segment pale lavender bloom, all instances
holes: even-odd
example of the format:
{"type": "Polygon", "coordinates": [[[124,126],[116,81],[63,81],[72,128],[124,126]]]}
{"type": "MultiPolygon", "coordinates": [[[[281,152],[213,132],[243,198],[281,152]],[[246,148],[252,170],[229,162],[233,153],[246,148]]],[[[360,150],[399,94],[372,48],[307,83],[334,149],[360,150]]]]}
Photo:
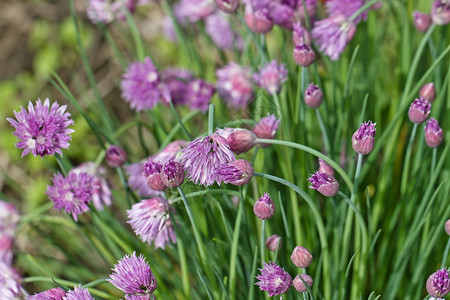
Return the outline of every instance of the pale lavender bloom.
{"type": "Polygon", "coordinates": [[[434,148],[439,146],[442,142],[444,138],[443,130],[440,127],[437,120],[433,118],[430,118],[427,122],[425,126],[425,140],[428,146],[434,148]]]}
{"type": "Polygon", "coordinates": [[[264,7],[259,9],[254,8],[249,2],[245,7],[245,21],[251,31],[258,33],[264,34],[268,32],[272,29],[273,25],[273,21],[270,19],[268,9],[264,7]]]}
{"type": "Polygon", "coordinates": [[[0,233],[4,233],[13,236],[15,232],[17,226],[20,220],[20,216],[18,211],[16,207],[11,203],[1,200],[0,201],[0,233]]]}
{"type": "Polygon", "coordinates": [[[336,15],[319,21],[315,23],[315,26],[312,31],[312,36],[316,41],[319,46],[319,50],[323,52],[333,60],[337,60],[348,44],[353,37],[355,33],[356,29],[356,25],[352,22],[348,20],[345,16],[341,15],[336,15]]]}
{"type": "Polygon", "coordinates": [[[157,197],[155,198],[147,199],[133,205],[131,209],[126,212],[130,221],[127,221],[131,226],[134,231],[141,239],[141,240],[150,244],[153,242],[156,249],[160,248],[164,249],[166,245],[171,241],[175,244],[176,238],[172,223],[169,215],[171,208],[173,210],[165,199],[157,197]]]}
{"type": "Polygon", "coordinates": [[[444,268],[435,272],[428,277],[426,284],[426,289],[430,296],[435,297],[445,297],[450,291],[450,282],[448,269],[444,268]]]}
{"type": "Polygon", "coordinates": [[[215,0],[181,0],[180,5],[180,9],[182,12],[183,16],[192,22],[195,22],[205,18],[206,17],[211,14],[215,11],[215,0]]]}
{"type": "Polygon", "coordinates": [[[74,290],[69,290],[65,296],[64,295],[63,300],[95,300],[86,288],[82,288],[80,284],[77,288],[77,286],[74,287],[74,290]]]}
{"type": "Polygon", "coordinates": [[[9,266],[11,266],[12,262],[13,254],[13,237],[5,233],[0,232],[0,262],[2,262],[8,265],[9,266]]]}
{"type": "Polygon", "coordinates": [[[21,286],[21,278],[19,274],[16,270],[4,263],[0,261],[0,299],[5,300],[23,299],[21,291],[22,287],[21,286]]]}
{"type": "Polygon", "coordinates": [[[53,288],[34,295],[27,298],[27,300],[59,300],[63,299],[64,296],[66,296],[66,292],[63,289],[59,288],[53,288]]]}
{"type": "Polygon", "coordinates": [[[227,183],[239,186],[246,184],[250,181],[253,176],[254,172],[253,166],[246,160],[242,159],[238,159],[226,164],[223,164],[216,168],[215,173],[216,182],[220,185],[222,181],[227,184],[227,183]]]}
{"type": "MultiPolygon", "coordinates": [[[[365,4],[365,0],[330,0],[326,2],[327,11],[330,16],[334,16],[341,15],[346,16],[344,17],[349,18],[365,4]]],[[[367,18],[368,10],[365,11],[355,18],[354,22],[357,24],[362,20],[366,20],[367,18]]]]}
{"type": "Polygon", "coordinates": [[[137,111],[152,109],[160,100],[168,102],[170,98],[169,92],[166,86],[162,83],[158,71],[150,59],[147,56],[143,62],[137,62],[130,64],[125,73],[121,82],[122,96],[128,103],[129,101],[131,107],[137,111]]]}
{"type": "Polygon", "coordinates": [[[200,137],[189,143],[187,147],[183,149],[179,160],[185,169],[190,180],[197,184],[211,186],[215,180],[215,169],[221,165],[236,160],[226,140],[218,134],[213,134],[209,136],[200,137]]]}
{"type": "Polygon", "coordinates": [[[22,107],[20,112],[13,111],[16,119],[7,118],[7,120],[16,130],[13,134],[20,140],[16,144],[16,148],[23,149],[22,156],[23,157],[31,152],[35,156],[39,155],[42,157],[45,155],[52,155],[56,153],[62,154],[61,149],[66,149],[69,147],[70,135],[75,130],[66,128],[74,123],[69,112],[65,112],[67,105],[60,106],[56,101],[50,106],[48,97],[43,104],[39,98],[34,107],[31,101],[28,104],[28,111],[22,107]]]}
{"type": "Polygon", "coordinates": [[[450,0],[435,0],[432,5],[431,12],[432,21],[436,24],[439,25],[445,25],[449,23],[450,23],[450,0]]]}
{"type": "Polygon", "coordinates": [[[112,22],[114,19],[114,12],[113,12],[111,0],[89,0],[87,6],[87,15],[90,20],[94,23],[102,23],[106,24],[112,22]]]}
{"type": "Polygon", "coordinates": [[[182,69],[174,68],[169,68],[161,72],[162,81],[166,86],[170,95],[171,100],[174,105],[184,105],[187,101],[185,95],[188,83],[194,79],[193,75],[190,71],[182,69]]]}
{"type": "Polygon", "coordinates": [[[229,107],[237,107],[244,108],[254,100],[253,97],[252,74],[248,67],[243,67],[233,61],[226,66],[216,71],[216,75],[218,79],[217,84],[217,90],[220,97],[226,102],[229,107]]]}
{"type": "Polygon", "coordinates": [[[233,31],[230,25],[228,17],[225,13],[217,12],[205,18],[205,30],[212,40],[220,49],[224,49],[231,50],[235,48],[240,49],[239,45],[242,46],[242,39],[237,33],[233,31]]]}
{"type": "Polygon", "coordinates": [[[187,141],[183,140],[175,140],[167,145],[161,152],[157,154],[152,156],[153,161],[163,164],[170,160],[174,160],[176,159],[178,154],[181,154],[181,150],[186,147],[187,147],[188,143],[187,141]]]}
{"type": "Polygon", "coordinates": [[[54,185],[48,186],[46,192],[53,204],[55,209],[63,209],[67,213],[71,213],[75,221],[78,220],[77,216],[89,210],[88,204],[92,199],[93,191],[93,187],[92,183],[94,179],[92,176],[84,172],[80,173],[70,172],[65,177],[59,173],[54,175],[52,179],[54,185]]]}
{"type": "Polygon", "coordinates": [[[197,109],[203,112],[205,112],[208,110],[211,99],[215,91],[214,86],[210,84],[201,79],[197,79],[190,81],[186,88],[185,94],[186,104],[193,110],[197,109]]]}
{"type": "Polygon", "coordinates": [[[273,22],[275,24],[279,25],[283,27],[291,30],[293,27],[293,23],[295,20],[294,13],[294,9],[288,5],[283,4],[275,1],[273,1],[269,6],[269,17],[273,22]]]}
{"type": "Polygon", "coordinates": [[[260,269],[261,273],[260,275],[256,277],[260,281],[256,283],[260,288],[260,290],[263,290],[269,293],[268,296],[271,297],[282,294],[286,293],[288,289],[292,286],[292,277],[282,268],[277,265],[273,262],[269,262],[269,264],[263,263],[264,268],[260,269]]]}
{"type": "Polygon", "coordinates": [[[133,295],[146,295],[151,294],[157,289],[157,281],[151,270],[150,266],[146,261],[145,257],[141,254],[138,258],[135,251],[130,256],[126,255],[114,265],[113,274],[109,275],[111,279],[106,280],[125,293],[133,295]]]}
{"type": "MultiPolygon", "coordinates": [[[[268,114],[268,116],[261,119],[259,123],[255,125],[253,129],[252,130],[258,138],[267,139],[274,139],[280,122],[280,120],[275,117],[275,115],[268,114]]],[[[270,146],[270,144],[260,144],[261,147],[266,147],[270,146]]]]}
{"type": "Polygon", "coordinates": [[[86,173],[92,176],[92,201],[94,205],[97,210],[102,210],[104,205],[109,206],[112,204],[112,195],[109,183],[106,177],[106,170],[104,167],[98,166],[93,162],[86,162],[71,170],[71,172],[80,173],[86,173]]]}
{"type": "Polygon", "coordinates": [[[327,197],[332,197],[336,195],[339,190],[339,184],[333,176],[326,173],[316,171],[315,173],[311,175],[311,177],[307,179],[309,180],[311,184],[309,187],[318,191],[323,195],[327,197]]]}
{"type": "Polygon", "coordinates": [[[163,195],[161,192],[153,190],[147,185],[147,180],[143,172],[144,172],[143,163],[139,162],[125,166],[125,171],[128,176],[128,184],[132,190],[136,191],[140,197],[146,197],[144,198],[154,197],[158,197],[163,195]]]}
{"type": "Polygon", "coordinates": [[[155,298],[150,298],[150,296],[148,295],[125,295],[125,300],[151,300],[155,298]]]}
{"type": "Polygon", "coordinates": [[[282,85],[287,79],[288,69],[287,71],[286,67],[284,63],[278,64],[276,60],[272,60],[271,62],[267,64],[263,67],[259,67],[259,72],[254,74],[253,77],[254,80],[258,86],[266,90],[269,94],[279,93],[282,85]]]}

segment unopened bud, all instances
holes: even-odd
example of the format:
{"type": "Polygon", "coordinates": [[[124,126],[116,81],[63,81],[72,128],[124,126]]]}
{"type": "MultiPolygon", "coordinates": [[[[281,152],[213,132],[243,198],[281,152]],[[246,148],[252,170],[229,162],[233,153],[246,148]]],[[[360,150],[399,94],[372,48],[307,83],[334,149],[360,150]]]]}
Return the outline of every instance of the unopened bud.
{"type": "Polygon", "coordinates": [[[306,105],[311,108],[318,108],[321,104],[323,100],[323,93],[318,86],[311,83],[305,91],[304,97],[306,105]]]}
{"type": "Polygon", "coordinates": [[[298,292],[306,292],[307,290],[307,288],[299,277],[301,276],[301,277],[306,284],[310,287],[312,286],[313,282],[313,280],[311,276],[302,273],[302,274],[296,276],[293,281],[293,284],[295,288],[298,292]]]}
{"type": "Polygon", "coordinates": [[[277,252],[277,246],[280,250],[282,243],[281,237],[275,234],[273,235],[268,237],[266,240],[265,244],[268,249],[273,252],[277,252]]]}
{"type": "Polygon", "coordinates": [[[165,185],[170,188],[174,188],[180,186],[184,181],[184,170],[181,164],[172,160],[167,161],[162,167],[162,169],[160,175],[161,179],[164,184],[165,185]]]}
{"type": "Polygon", "coordinates": [[[260,9],[255,11],[248,5],[246,6],[245,18],[245,22],[252,32],[259,33],[263,34],[268,32],[272,29],[273,25],[273,21],[269,18],[267,9],[260,9]]]}
{"type": "Polygon", "coordinates": [[[426,99],[431,103],[435,100],[436,96],[436,92],[435,87],[433,82],[426,84],[421,88],[419,92],[419,96],[422,97],[426,99]]]}
{"type": "Polygon", "coordinates": [[[111,145],[106,151],[105,156],[106,161],[109,166],[113,168],[119,167],[121,166],[126,162],[127,158],[127,154],[124,149],[115,145],[111,145]]]}
{"type": "Polygon", "coordinates": [[[304,43],[300,43],[295,46],[293,52],[294,60],[296,64],[302,66],[302,67],[306,67],[310,65],[315,61],[316,57],[315,53],[312,49],[311,47],[304,43]]]}
{"type": "Polygon", "coordinates": [[[291,261],[299,268],[306,268],[311,264],[313,257],[309,250],[307,248],[300,246],[296,246],[293,251],[291,257],[291,261]]]}
{"type": "Polygon", "coordinates": [[[418,124],[425,122],[429,115],[430,114],[431,104],[427,99],[420,97],[422,98],[416,99],[412,102],[408,112],[408,115],[411,122],[418,124]]]}
{"type": "Polygon", "coordinates": [[[431,119],[426,123],[425,128],[425,140],[428,146],[434,148],[438,147],[442,142],[444,138],[444,135],[442,129],[439,125],[437,120],[433,118],[429,118],[431,119]]]}
{"type": "Polygon", "coordinates": [[[275,210],[275,205],[272,199],[270,198],[268,193],[265,193],[262,197],[257,200],[254,205],[253,210],[255,214],[259,219],[264,220],[270,219],[274,214],[275,210]]]}
{"type": "Polygon", "coordinates": [[[149,159],[143,164],[144,175],[147,179],[147,184],[152,190],[159,191],[163,191],[166,189],[166,185],[162,182],[161,177],[161,164],[157,163],[150,159],[149,159]]]}

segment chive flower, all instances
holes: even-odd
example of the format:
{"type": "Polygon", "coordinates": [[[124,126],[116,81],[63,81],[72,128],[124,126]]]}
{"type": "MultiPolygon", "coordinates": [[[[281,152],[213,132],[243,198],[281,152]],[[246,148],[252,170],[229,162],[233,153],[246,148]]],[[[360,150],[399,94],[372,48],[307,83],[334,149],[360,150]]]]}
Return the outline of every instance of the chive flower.
{"type": "Polygon", "coordinates": [[[302,273],[302,274],[296,276],[293,281],[294,288],[299,292],[306,292],[307,290],[306,286],[304,284],[300,278],[301,277],[308,287],[311,287],[313,283],[313,281],[312,277],[306,274],[302,273]]]}
{"type": "Polygon", "coordinates": [[[435,0],[432,5],[431,12],[432,21],[436,24],[439,25],[445,25],[449,23],[450,23],[450,0],[435,0]]]}
{"type": "Polygon", "coordinates": [[[226,102],[229,107],[244,108],[253,101],[253,85],[251,72],[249,68],[241,66],[235,62],[231,62],[226,66],[216,71],[216,75],[218,79],[216,86],[219,97],[226,102]]]}
{"type": "Polygon", "coordinates": [[[254,74],[253,78],[257,85],[265,90],[270,94],[279,93],[281,89],[282,84],[287,80],[287,76],[288,72],[284,63],[278,64],[276,60],[273,60],[264,66],[259,68],[259,72],[254,74]]]}
{"type": "Polygon", "coordinates": [[[273,201],[270,197],[268,193],[264,193],[255,203],[253,207],[253,210],[255,214],[259,219],[264,220],[270,219],[274,214],[275,212],[275,205],[273,201]]]}
{"type": "Polygon", "coordinates": [[[438,147],[442,142],[444,138],[444,133],[443,135],[442,127],[441,129],[437,120],[433,118],[430,118],[427,122],[425,126],[425,140],[428,146],[434,148],[438,147]]]}
{"type": "Polygon", "coordinates": [[[429,115],[430,114],[431,104],[428,100],[422,97],[418,98],[420,99],[415,99],[411,104],[408,112],[408,116],[411,122],[418,124],[425,122],[429,115]]]}
{"type": "Polygon", "coordinates": [[[307,248],[300,246],[296,246],[293,251],[291,255],[291,260],[295,266],[296,265],[299,268],[306,268],[311,264],[313,257],[309,250],[307,248]]]}
{"type": "Polygon", "coordinates": [[[264,34],[270,31],[273,27],[273,22],[269,16],[269,12],[267,8],[264,7],[260,8],[255,8],[251,3],[247,3],[245,7],[245,22],[252,32],[264,34]]]}
{"type": "Polygon", "coordinates": [[[73,124],[70,113],[66,112],[67,105],[60,106],[56,101],[51,106],[48,97],[43,104],[39,98],[34,106],[30,100],[28,104],[28,112],[23,106],[19,112],[13,111],[16,119],[8,118],[6,119],[15,129],[14,135],[17,137],[18,141],[15,146],[20,149],[24,149],[21,156],[23,157],[30,153],[36,156],[54,155],[56,153],[62,155],[61,149],[68,149],[71,138],[70,134],[75,131],[66,127],[73,124]]]}
{"type": "Polygon", "coordinates": [[[450,291],[450,285],[449,274],[448,269],[444,268],[435,272],[428,277],[426,284],[426,288],[429,295],[433,297],[445,297],[450,291]]]}
{"type": "Polygon", "coordinates": [[[198,138],[189,143],[186,148],[182,149],[179,160],[186,172],[186,174],[190,180],[197,184],[209,186],[213,184],[215,180],[215,172],[216,168],[223,164],[236,160],[226,140],[221,136],[215,133],[208,136],[198,138]]]}
{"type": "Polygon", "coordinates": [[[151,270],[150,266],[146,261],[145,257],[141,254],[138,258],[135,251],[130,256],[126,255],[114,265],[113,272],[107,280],[116,287],[125,293],[131,295],[150,295],[157,289],[157,281],[151,270]]]}
{"type": "Polygon", "coordinates": [[[215,173],[216,178],[215,179],[219,186],[221,182],[227,183],[238,186],[244,185],[251,181],[252,176],[253,178],[254,171],[253,167],[249,161],[242,159],[238,159],[226,164],[221,165],[216,168],[215,173]]]}
{"type": "Polygon", "coordinates": [[[326,173],[322,173],[318,171],[311,175],[311,177],[307,179],[312,184],[308,187],[315,189],[323,195],[327,197],[332,197],[336,195],[339,190],[339,184],[334,177],[326,173]]]}
{"type": "Polygon", "coordinates": [[[293,44],[296,45],[303,43],[307,45],[311,45],[311,35],[309,31],[301,25],[301,24],[300,20],[299,22],[295,22],[293,25],[293,29],[292,36],[293,44]]]}
{"type": "Polygon", "coordinates": [[[174,68],[167,68],[161,72],[161,80],[165,85],[168,91],[170,96],[170,100],[172,101],[173,105],[183,105],[187,103],[185,97],[187,85],[190,81],[194,79],[193,74],[189,71],[184,69],[174,68]]]}
{"type": "Polygon", "coordinates": [[[156,191],[150,188],[147,183],[147,179],[144,173],[144,167],[142,162],[136,162],[138,163],[133,163],[125,166],[124,168],[128,178],[127,182],[129,187],[133,190],[136,191],[139,196],[143,198],[150,198],[164,195],[160,191],[156,191]]]}
{"type": "Polygon", "coordinates": [[[323,93],[319,87],[320,86],[314,85],[312,82],[305,91],[304,96],[305,103],[308,107],[313,108],[317,108],[322,104],[323,100],[323,93]]]}
{"type": "Polygon", "coordinates": [[[271,297],[282,294],[286,293],[288,289],[292,286],[292,277],[282,268],[273,262],[269,262],[269,264],[263,262],[263,268],[259,269],[261,273],[256,278],[260,281],[254,284],[259,286],[261,290],[268,292],[268,296],[271,297]]]}
{"type": "Polygon", "coordinates": [[[65,297],[67,292],[60,288],[54,288],[39,293],[34,295],[27,298],[27,300],[59,300],[63,299],[64,295],[65,297]]]}
{"type": "MultiPolygon", "coordinates": [[[[276,118],[274,114],[268,114],[267,117],[261,118],[258,124],[256,124],[252,130],[258,138],[267,139],[274,139],[280,122],[280,120],[276,118]]],[[[271,144],[264,143],[260,143],[258,144],[262,147],[269,147],[270,145],[271,144]]]]}
{"type": "Polygon", "coordinates": [[[162,167],[160,175],[162,181],[164,185],[170,188],[174,188],[180,186],[184,181],[184,170],[181,164],[178,162],[172,160],[168,160],[162,167]]]}
{"type": "Polygon", "coordinates": [[[316,59],[316,55],[314,51],[311,46],[306,44],[307,43],[299,43],[294,46],[293,53],[294,60],[296,64],[303,67],[307,67],[312,64],[315,60],[316,59]]]}
{"type": "Polygon", "coordinates": [[[420,11],[415,11],[413,12],[414,24],[416,28],[419,32],[426,32],[430,26],[432,22],[431,16],[425,13],[419,12],[420,11]]]}
{"type": "Polygon", "coordinates": [[[369,122],[362,123],[358,129],[355,132],[352,137],[352,146],[355,151],[360,154],[367,155],[373,150],[376,130],[376,123],[372,123],[372,121],[367,121],[369,122]]]}
{"type": "Polygon", "coordinates": [[[9,266],[4,262],[0,261],[0,293],[1,299],[23,299],[21,291],[22,290],[21,283],[22,279],[17,271],[13,268],[9,266]]]}
{"type": "Polygon", "coordinates": [[[156,249],[160,248],[164,249],[167,244],[171,242],[176,243],[176,238],[172,223],[170,219],[170,210],[175,211],[171,207],[167,200],[159,197],[143,200],[133,205],[130,210],[127,210],[128,219],[127,223],[129,223],[135,233],[139,236],[141,240],[150,244],[153,243],[156,249]]]}
{"type": "MultiPolygon", "coordinates": [[[[349,18],[356,12],[365,4],[365,0],[329,0],[326,4],[327,11],[330,16],[342,15],[349,18]]],[[[366,20],[367,18],[368,10],[365,10],[359,15],[355,18],[354,22],[357,24],[361,22],[361,20],[366,20]]]]}
{"type": "Polygon", "coordinates": [[[153,161],[152,157],[148,159],[143,165],[143,173],[147,180],[147,184],[152,190],[159,191],[163,191],[167,188],[166,187],[162,181],[161,177],[161,173],[162,165],[157,162],[153,161]]]}
{"type": "Polygon", "coordinates": [[[55,209],[63,209],[67,213],[71,213],[75,221],[77,221],[79,215],[89,210],[89,206],[88,205],[92,199],[93,191],[93,184],[94,178],[87,173],[83,172],[78,173],[70,171],[66,177],[59,173],[55,174],[52,179],[54,185],[48,186],[46,192],[53,204],[55,209]]]}
{"type": "Polygon", "coordinates": [[[215,92],[214,86],[208,83],[201,79],[196,79],[191,81],[187,84],[184,97],[187,105],[193,110],[197,109],[203,112],[207,112],[212,97],[215,92]]]}
{"type": "Polygon", "coordinates": [[[240,0],[216,0],[216,4],[219,9],[224,12],[228,13],[232,13],[236,11],[238,9],[240,0]]]}
{"type": "Polygon", "coordinates": [[[95,300],[90,293],[87,288],[82,288],[80,284],[77,288],[77,286],[74,287],[74,290],[69,290],[66,295],[61,299],[65,300],[95,300]]]}
{"type": "Polygon", "coordinates": [[[205,18],[205,30],[206,32],[217,47],[224,50],[231,50],[235,49],[240,50],[243,48],[243,39],[238,33],[234,31],[226,14],[217,11],[217,12],[205,18]]]}

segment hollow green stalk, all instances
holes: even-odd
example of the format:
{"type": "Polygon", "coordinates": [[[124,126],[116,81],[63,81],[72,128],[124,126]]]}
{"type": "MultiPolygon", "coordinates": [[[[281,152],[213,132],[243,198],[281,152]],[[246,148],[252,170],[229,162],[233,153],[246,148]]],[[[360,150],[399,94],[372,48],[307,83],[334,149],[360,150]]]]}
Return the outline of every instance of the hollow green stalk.
{"type": "Polygon", "coordinates": [[[183,132],[188,140],[191,141],[192,139],[192,138],[188,131],[184,125],[181,119],[172,102],[173,101],[169,101],[170,107],[170,108],[178,123],[182,129],[183,132]]]}
{"type": "Polygon", "coordinates": [[[413,127],[411,135],[408,143],[406,152],[405,157],[405,162],[403,167],[401,185],[401,193],[404,197],[405,195],[408,184],[409,172],[412,149],[412,148],[415,137],[418,125],[418,124],[415,123],[413,127]]]}
{"type": "Polygon", "coordinates": [[[208,119],[208,135],[211,135],[214,131],[214,120],[215,106],[214,104],[210,104],[209,106],[208,119]]]}
{"type": "Polygon", "coordinates": [[[331,155],[331,151],[330,144],[326,128],[325,129],[325,124],[324,124],[322,119],[321,114],[318,108],[315,109],[318,121],[322,132],[325,148],[326,151],[328,155],[331,155]]]}
{"type": "Polygon", "coordinates": [[[266,221],[264,220],[262,220],[261,227],[261,234],[260,247],[261,261],[261,265],[262,267],[264,262],[265,256],[265,233],[266,221]]]}

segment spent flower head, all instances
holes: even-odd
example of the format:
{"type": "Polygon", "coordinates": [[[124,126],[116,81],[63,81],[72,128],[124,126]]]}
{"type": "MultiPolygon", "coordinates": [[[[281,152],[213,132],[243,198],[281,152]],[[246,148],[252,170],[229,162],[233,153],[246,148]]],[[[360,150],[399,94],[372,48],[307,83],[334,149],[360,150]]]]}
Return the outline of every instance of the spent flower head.
{"type": "Polygon", "coordinates": [[[269,262],[269,264],[263,262],[263,268],[259,269],[261,273],[256,278],[260,281],[255,284],[261,288],[259,289],[268,292],[268,296],[271,297],[282,294],[286,293],[288,289],[292,286],[292,277],[282,268],[273,262],[269,262]]]}
{"type": "Polygon", "coordinates": [[[355,132],[352,137],[352,146],[355,151],[360,154],[366,155],[371,152],[374,146],[375,135],[376,131],[376,123],[372,123],[372,121],[367,121],[369,122],[362,123],[358,129],[355,132]]]}
{"type": "Polygon", "coordinates": [[[70,113],[66,112],[66,105],[61,106],[55,101],[51,106],[48,97],[43,104],[39,98],[34,106],[31,100],[28,104],[28,112],[23,106],[19,112],[14,111],[15,119],[7,118],[7,121],[16,129],[14,134],[19,141],[16,145],[17,148],[24,149],[21,156],[23,157],[31,152],[35,156],[53,155],[56,153],[62,155],[61,149],[68,149],[71,138],[70,134],[75,131],[66,127],[73,124],[70,113]]]}
{"type": "Polygon", "coordinates": [[[107,280],[116,287],[124,292],[124,293],[132,295],[146,295],[151,294],[157,289],[157,281],[151,270],[150,266],[146,261],[145,257],[141,254],[138,258],[135,251],[130,256],[126,255],[114,265],[113,272],[107,280]]]}
{"type": "Polygon", "coordinates": [[[127,210],[129,221],[127,221],[131,226],[135,233],[139,236],[141,240],[150,244],[154,243],[155,248],[160,248],[164,249],[167,244],[171,242],[176,243],[176,238],[170,218],[170,210],[174,211],[174,209],[170,207],[168,201],[162,198],[157,197],[154,198],[143,200],[133,205],[130,210],[127,210]]]}

